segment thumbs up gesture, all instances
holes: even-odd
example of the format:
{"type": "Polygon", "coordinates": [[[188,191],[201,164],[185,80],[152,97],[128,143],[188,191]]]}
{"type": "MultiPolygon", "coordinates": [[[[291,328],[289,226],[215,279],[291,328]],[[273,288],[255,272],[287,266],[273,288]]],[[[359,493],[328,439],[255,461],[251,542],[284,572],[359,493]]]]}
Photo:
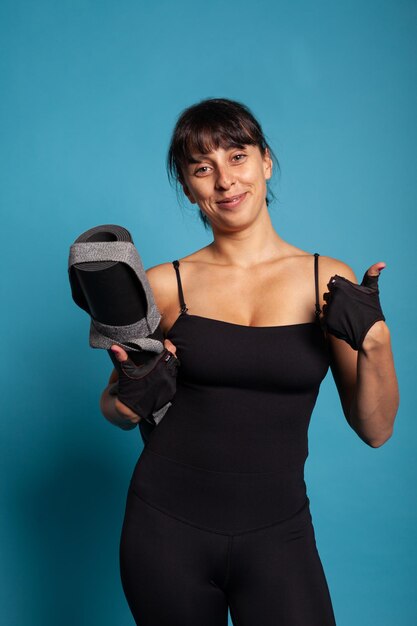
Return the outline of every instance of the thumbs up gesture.
{"type": "Polygon", "coordinates": [[[354,350],[359,350],[368,331],[374,323],[381,320],[385,321],[379,299],[378,279],[381,272],[385,267],[385,263],[379,262],[372,265],[365,273],[360,286],[337,274],[331,277],[327,285],[329,291],[322,295],[326,303],[323,307],[323,326],[326,331],[335,336],[346,341],[354,350]]]}

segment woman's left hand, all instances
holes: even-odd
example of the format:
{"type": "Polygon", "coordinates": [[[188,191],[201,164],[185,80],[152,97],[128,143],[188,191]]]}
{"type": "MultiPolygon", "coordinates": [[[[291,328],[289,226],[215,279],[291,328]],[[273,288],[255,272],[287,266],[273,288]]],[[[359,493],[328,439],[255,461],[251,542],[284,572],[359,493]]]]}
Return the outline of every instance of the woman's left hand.
{"type": "Polygon", "coordinates": [[[386,266],[384,262],[379,262],[372,265],[365,273],[360,286],[337,274],[331,277],[327,286],[329,291],[322,295],[326,303],[323,307],[323,325],[326,331],[335,336],[346,341],[353,349],[358,350],[362,346],[365,336],[374,323],[381,320],[385,321],[379,301],[378,279],[381,272],[386,266]]]}

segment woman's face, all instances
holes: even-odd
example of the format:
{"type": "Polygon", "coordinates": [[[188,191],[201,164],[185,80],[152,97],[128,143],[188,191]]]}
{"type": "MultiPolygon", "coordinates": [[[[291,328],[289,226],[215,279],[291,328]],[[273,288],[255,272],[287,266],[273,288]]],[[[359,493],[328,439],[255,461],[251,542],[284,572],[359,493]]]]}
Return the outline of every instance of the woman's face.
{"type": "Polygon", "coordinates": [[[242,148],[219,148],[209,153],[203,154],[193,153],[191,162],[182,172],[184,180],[183,185],[184,192],[192,204],[196,203],[214,226],[235,230],[254,221],[261,211],[266,211],[266,182],[272,175],[272,161],[267,150],[263,156],[258,146],[247,145],[242,148]]]}

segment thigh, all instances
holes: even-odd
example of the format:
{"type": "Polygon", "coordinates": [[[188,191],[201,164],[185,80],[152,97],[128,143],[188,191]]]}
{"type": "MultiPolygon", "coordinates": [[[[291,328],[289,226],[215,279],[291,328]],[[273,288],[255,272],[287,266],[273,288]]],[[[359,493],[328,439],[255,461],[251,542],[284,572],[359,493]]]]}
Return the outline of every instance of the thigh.
{"type": "Polygon", "coordinates": [[[284,528],[279,524],[263,529],[233,537],[233,544],[230,577],[227,589],[231,615],[234,626],[310,626],[336,626],[329,590],[316,545],[313,526],[307,516],[303,515],[284,528]]]}
{"type": "Polygon", "coordinates": [[[227,603],[224,592],[218,586],[226,570],[228,538],[193,526],[172,517],[151,506],[130,492],[128,497],[120,544],[120,563],[123,588],[136,623],[141,626],[227,626],[227,603]]]}

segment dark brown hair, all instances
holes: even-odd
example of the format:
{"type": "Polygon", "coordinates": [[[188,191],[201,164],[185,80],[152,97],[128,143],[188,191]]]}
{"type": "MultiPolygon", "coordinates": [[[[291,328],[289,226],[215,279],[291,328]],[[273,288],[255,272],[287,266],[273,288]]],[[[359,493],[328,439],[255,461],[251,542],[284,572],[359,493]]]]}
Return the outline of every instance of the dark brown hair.
{"type": "MultiPolygon", "coordinates": [[[[247,106],[239,102],[227,99],[212,98],[203,100],[183,111],[178,118],[172,135],[167,156],[167,171],[170,182],[178,185],[184,182],[182,172],[189,163],[193,152],[204,154],[220,147],[226,149],[233,147],[242,148],[246,145],[257,146],[263,155],[268,148],[269,153],[279,170],[279,164],[277,159],[266,140],[261,126],[247,106]]],[[[210,228],[209,220],[200,209],[200,217],[206,228],[210,228]]],[[[268,205],[270,201],[269,196],[274,197],[269,188],[266,200],[268,205]]]]}

